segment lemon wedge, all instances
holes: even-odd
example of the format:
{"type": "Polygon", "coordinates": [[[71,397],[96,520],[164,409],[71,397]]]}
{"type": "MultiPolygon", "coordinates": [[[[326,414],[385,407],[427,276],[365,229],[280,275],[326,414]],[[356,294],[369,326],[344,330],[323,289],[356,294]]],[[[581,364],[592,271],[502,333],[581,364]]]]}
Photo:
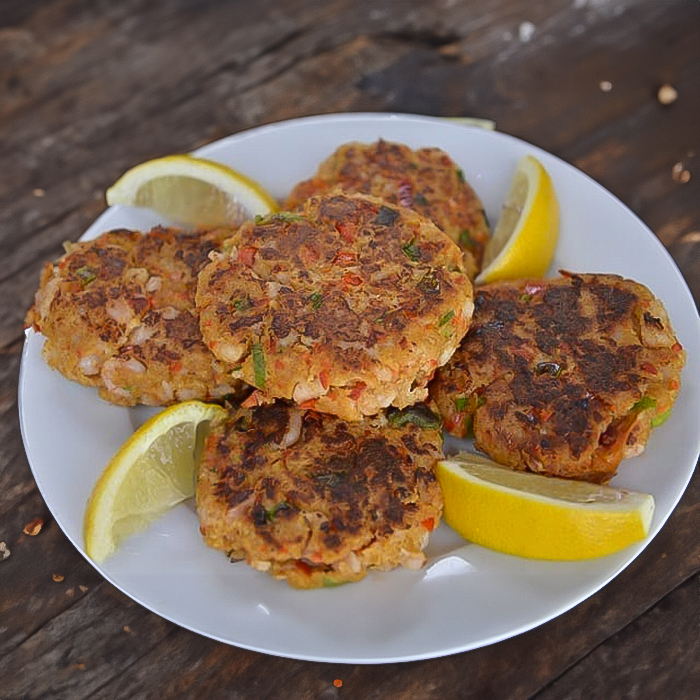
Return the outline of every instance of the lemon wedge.
{"type": "Polygon", "coordinates": [[[460,124],[466,126],[470,126],[479,127],[488,130],[495,130],[496,124],[493,120],[469,117],[444,117],[445,120],[456,124],[460,124]]]}
{"type": "Polygon", "coordinates": [[[208,423],[224,418],[228,413],[221,407],[196,401],[189,401],[172,406],[147,421],[133,434],[113,457],[103,472],[93,490],[85,513],[84,532],[87,555],[100,563],[115,550],[123,539],[142,530],[172,507],[194,494],[195,471],[208,423]]]}
{"type": "Polygon", "coordinates": [[[510,191],[492,236],[485,247],[483,269],[476,279],[476,284],[481,284],[527,277],[542,277],[551,264],[557,243],[559,226],[559,210],[557,198],[550,176],[540,162],[532,156],[526,156],[519,161],[511,185],[510,191]]]}
{"type": "Polygon", "coordinates": [[[184,224],[201,226],[238,225],[256,215],[266,215],[277,211],[278,207],[273,197],[260,185],[246,176],[220,163],[185,155],[172,155],[148,161],[129,170],[105,193],[108,205],[118,204],[151,208],[172,220],[184,224]]]}
{"type": "Polygon", "coordinates": [[[444,521],[469,541],[495,550],[522,557],[555,560],[582,560],[607,555],[618,551],[647,536],[654,511],[654,500],[652,495],[582,482],[578,482],[510,470],[476,455],[461,455],[457,460],[444,460],[437,464],[437,476],[444,494],[444,521]]]}

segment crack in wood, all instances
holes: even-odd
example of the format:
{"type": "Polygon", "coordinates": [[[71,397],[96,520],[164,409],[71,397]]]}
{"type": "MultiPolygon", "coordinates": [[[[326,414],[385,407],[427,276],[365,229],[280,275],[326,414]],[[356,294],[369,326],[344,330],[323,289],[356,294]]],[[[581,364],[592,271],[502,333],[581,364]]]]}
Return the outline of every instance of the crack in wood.
{"type": "MultiPolygon", "coordinates": [[[[107,680],[101,685],[96,688],[91,690],[91,696],[96,696],[98,692],[118,681],[127,671],[147,658],[163,644],[167,642],[170,643],[172,637],[179,632],[188,630],[184,630],[172,624],[172,629],[169,630],[163,638],[147,649],[140,655],[133,660],[133,662],[120,668],[119,672],[107,680]]],[[[130,695],[129,698],[134,697],[138,697],[138,695],[130,695]]],[[[129,700],[123,697],[121,700],[129,700]]]]}
{"type": "Polygon", "coordinates": [[[25,337],[24,333],[21,333],[0,345],[0,355],[14,355],[21,351],[24,345],[25,337]]]}
{"type": "MultiPolygon", "coordinates": [[[[31,482],[29,490],[24,493],[15,501],[11,503],[8,507],[4,508],[0,511],[0,520],[4,519],[10,512],[25,505],[28,500],[37,495],[41,496],[33,476],[30,472],[30,480],[31,482]]],[[[24,451],[23,446],[14,454],[17,458],[22,455],[24,451]]],[[[44,503],[42,496],[40,501],[44,503]]],[[[9,465],[11,460],[7,460],[9,465]]]]}
{"type": "MultiPolygon", "coordinates": [[[[77,605],[83,601],[105,585],[111,585],[105,580],[100,580],[95,584],[90,586],[87,591],[80,593],[76,598],[69,599],[69,604],[56,614],[31,631],[22,641],[13,646],[3,650],[3,661],[7,661],[12,654],[15,654],[22,649],[25,645],[30,643],[48,626],[56,624],[64,614],[68,613],[77,605]]],[[[45,651],[50,651],[62,643],[65,639],[57,639],[55,643],[45,651]]]]}
{"type": "Polygon", "coordinates": [[[601,649],[615,637],[622,634],[649,613],[663,605],[665,600],[667,600],[683,587],[687,585],[693,580],[700,581],[700,574],[696,571],[678,583],[654,603],[616,630],[598,644],[592,647],[590,650],[564,669],[533,694],[529,696],[528,700],[536,700],[540,698],[573,670],[595,654],[597,650],[601,649]]]}
{"type": "Polygon", "coordinates": [[[397,42],[432,49],[438,49],[451,44],[457,43],[464,38],[457,33],[448,31],[440,32],[427,30],[418,30],[402,29],[400,30],[381,31],[372,35],[380,39],[387,39],[397,41],[397,42]]]}

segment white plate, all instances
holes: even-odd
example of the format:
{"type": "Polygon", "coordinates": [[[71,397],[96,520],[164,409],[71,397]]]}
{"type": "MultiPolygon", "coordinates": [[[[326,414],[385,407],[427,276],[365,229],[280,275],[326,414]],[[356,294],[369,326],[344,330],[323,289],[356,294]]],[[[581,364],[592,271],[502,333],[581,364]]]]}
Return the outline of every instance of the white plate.
{"type": "MultiPolygon", "coordinates": [[[[226,163],[258,180],[278,198],[284,197],[295,182],[312,174],[320,161],[348,140],[372,141],[380,137],[418,146],[441,146],[455,159],[482,199],[491,222],[496,220],[518,158],[529,153],[537,156],[552,175],[561,205],[561,236],[553,269],[621,273],[646,284],[663,300],[688,357],[680,396],[670,419],[652,435],[644,455],[624,463],[613,483],[654,494],[657,505],[649,539],[619,554],[587,562],[557,563],[518,559],[465,543],[444,525],[437,530],[430,545],[430,564],[423,570],[372,574],[360,583],[303,593],[241,564],[230,565],[224,555],[203,545],[192,504],[180,505],[145,533],[126,543],[117,554],[96,569],[127,595],[161,616],[204,635],[245,648],[301,659],[357,663],[391,662],[435,657],[480,647],[518,634],[561,614],[597,591],[631,562],[666,521],[688,483],[700,451],[697,421],[700,414],[700,324],[692,297],[671,258],[644,224],[614,197],[582,173],[553,156],[512,137],[431,118],[399,115],[356,114],[309,118],[261,127],[203,147],[197,154],[226,163]]],[[[67,381],[46,366],[41,357],[42,337],[29,333],[23,354],[19,393],[22,431],[28,458],[41,493],[65,534],[83,554],[82,521],[86,500],[102,468],[139,421],[139,412],[106,404],[91,390],[67,381]]],[[[113,207],[105,211],[84,235],[88,238],[115,227],[147,227],[158,222],[156,216],[142,210],[113,207]]]]}

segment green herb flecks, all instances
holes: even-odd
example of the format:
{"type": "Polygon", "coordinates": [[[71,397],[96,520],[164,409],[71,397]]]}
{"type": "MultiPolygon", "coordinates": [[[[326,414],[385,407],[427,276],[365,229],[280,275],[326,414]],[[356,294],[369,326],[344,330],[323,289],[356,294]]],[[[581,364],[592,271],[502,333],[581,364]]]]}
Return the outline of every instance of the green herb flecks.
{"type": "Polygon", "coordinates": [[[257,343],[252,345],[252,355],[254,375],[255,385],[257,388],[264,389],[266,388],[266,368],[264,351],[261,344],[257,343]]]}
{"type": "Polygon", "coordinates": [[[234,300],[233,305],[235,311],[240,312],[245,311],[251,308],[253,304],[249,298],[247,297],[243,298],[234,300]]]}
{"type": "Polygon", "coordinates": [[[652,397],[644,396],[632,406],[631,412],[640,412],[655,407],[657,402],[652,397]]]}
{"type": "Polygon", "coordinates": [[[417,404],[401,410],[395,409],[390,409],[387,413],[387,419],[390,426],[397,427],[401,427],[410,424],[414,424],[422,428],[431,429],[440,429],[442,425],[442,419],[434,413],[424,404],[417,404]]]}
{"type": "Polygon", "coordinates": [[[471,233],[470,229],[462,229],[459,234],[458,242],[461,247],[471,248],[474,244],[474,240],[471,233]]]}
{"type": "Polygon", "coordinates": [[[320,292],[316,292],[309,297],[309,301],[310,301],[313,309],[318,310],[322,305],[324,300],[324,296],[320,292]]]}
{"type": "Polygon", "coordinates": [[[466,182],[463,170],[461,169],[457,169],[456,171],[456,175],[460,183],[464,183],[466,182]]]}
{"type": "Polygon", "coordinates": [[[333,588],[344,585],[349,581],[339,580],[341,581],[336,581],[327,576],[324,576],[322,586],[325,588],[333,588]]]}
{"type": "Polygon", "coordinates": [[[374,225],[391,226],[399,217],[399,212],[389,207],[383,206],[382,205],[373,221],[374,225]]]}
{"type": "Polygon", "coordinates": [[[83,266],[76,270],[76,274],[80,282],[82,288],[84,288],[92,282],[97,278],[96,274],[87,266],[83,266]]]}
{"type": "Polygon", "coordinates": [[[265,518],[268,523],[272,523],[277,515],[288,511],[292,508],[290,504],[284,501],[274,505],[272,508],[265,510],[265,518]]]}
{"type": "Polygon", "coordinates": [[[410,242],[402,246],[402,251],[410,260],[414,262],[419,262],[421,259],[420,250],[414,243],[415,239],[411,239],[410,242]]]}
{"type": "Polygon", "coordinates": [[[256,225],[265,225],[274,221],[293,222],[301,222],[306,221],[306,218],[302,215],[292,212],[279,212],[265,215],[256,215],[254,220],[256,225]]]}
{"type": "Polygon", "coordinates": [[[455,317],[455,313],[454,310],[450,310],[442,316],[441,316],[438,323],[438,327],[442,327],[445,325],[455,317]]]}
{"type": "Polygon", "coordinates": [[[296,213],[290,212],[279,212],[272,215],[272,218],[276,220],[288,222],[301,222],[306,221],[306,218],[302,215],[296,213]]]}
{"type": "Polygon", "coordinates": [[[463,412],[467,408],[468,402],[468,397],[455,397],[453,401],[455,408],[458,412],[463,412]]]}
{"type": "Polygon", "coordinates": [[[655,428],[665,423],[671,414],[672,410],[672,407],[669,407],[667,410],[656,416],[651,420],[651,426],[655,428]]]}

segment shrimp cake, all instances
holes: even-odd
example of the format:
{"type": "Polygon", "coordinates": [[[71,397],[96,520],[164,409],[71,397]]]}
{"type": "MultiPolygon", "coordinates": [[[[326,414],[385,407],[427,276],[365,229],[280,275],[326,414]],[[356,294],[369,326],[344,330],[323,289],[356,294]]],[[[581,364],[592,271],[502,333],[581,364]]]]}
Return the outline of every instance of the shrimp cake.
{"type": "Polygon", "coordinates": [[[445,152],[438,148],[422,148],[414,150],[402,144],[379,140],[371,145],[354,142],[343,145],[321,164],[313,177],[296,185],[286,202],[286,208],[295,209],[310,196],[327,192],[337,186],[346,191],[370,194],[379,197],[392,204],[411,208],[432,221],[470,255],[470,273],[475,274],[481,267],[485,245],[491,235],[481,201],[464,178],[463,172],[445,152]]]}
{"type": "Polygon", "coordinates": [[[48,364],[68,378],[84,385],[97,387],[102,398],[121,405],[149,404],[161,405],[192,398],[208,399],[239,391],[242,383],[229,377],[224,365],[213,356],[203,342],[194,306],[195,277],[210,252],[232,232],[228,229],[192,233],[159,227],[145,234],[127,230],[110,231],[93,240],[68,245],[66,254],[56,263],[48,263],[42,273],[40,286],[26,322],[46,337],[43,354],[48,364]]]}
{"type": "Polygon", "coordinates": [[[308,199],[298,212],[271,215],[243,225],[199,275],[196,300],[203,337],[214,355],[234,366],[234,374],[268,397],[290,399],[306,408],[332,413],[348,420],[358,420],[390,405],[404,407],[427,397],[427,383],[437,367],[448,361],[466,331],[473,310],[472,289],[461,250],[431,222],[411,210],[388,205],[371,196],[338,192],[308,199]]]}
{"type": "Polygon", "coordinates": [[[563,273],[563,278],[551,280],[524,280],[487,285],[476,290],[473,324],[453,359],[439,371],[431,386],[431,396],[438,405],[448,431],[463,438],[472,426],[476,446],[501,464],[542,474],[604,483],[613,477],[621,460],[642,453],[652,427],[666,419],[679,391],[684,352],[673,331],[662,303],[643,285],[616,275],[563,273]]]}
{"type": "Polygon", "coordinates": [[[424,404],[358,422],[348,422],[331,415],[305,411],[283,401],[250,409],[234,410],[226,421],[213,427],[206,442],[197,475],[196,502],[201,531],[207,545],[224,551],[233,560],[245,560],[248,564],[298,588],[311,588],[361,580],[370,569],[387,570],[400,566],[417,569],[425,562],[424,548],[442,513],[442,496],[433,468],[442,457],[440,420],[424,404]]]}

